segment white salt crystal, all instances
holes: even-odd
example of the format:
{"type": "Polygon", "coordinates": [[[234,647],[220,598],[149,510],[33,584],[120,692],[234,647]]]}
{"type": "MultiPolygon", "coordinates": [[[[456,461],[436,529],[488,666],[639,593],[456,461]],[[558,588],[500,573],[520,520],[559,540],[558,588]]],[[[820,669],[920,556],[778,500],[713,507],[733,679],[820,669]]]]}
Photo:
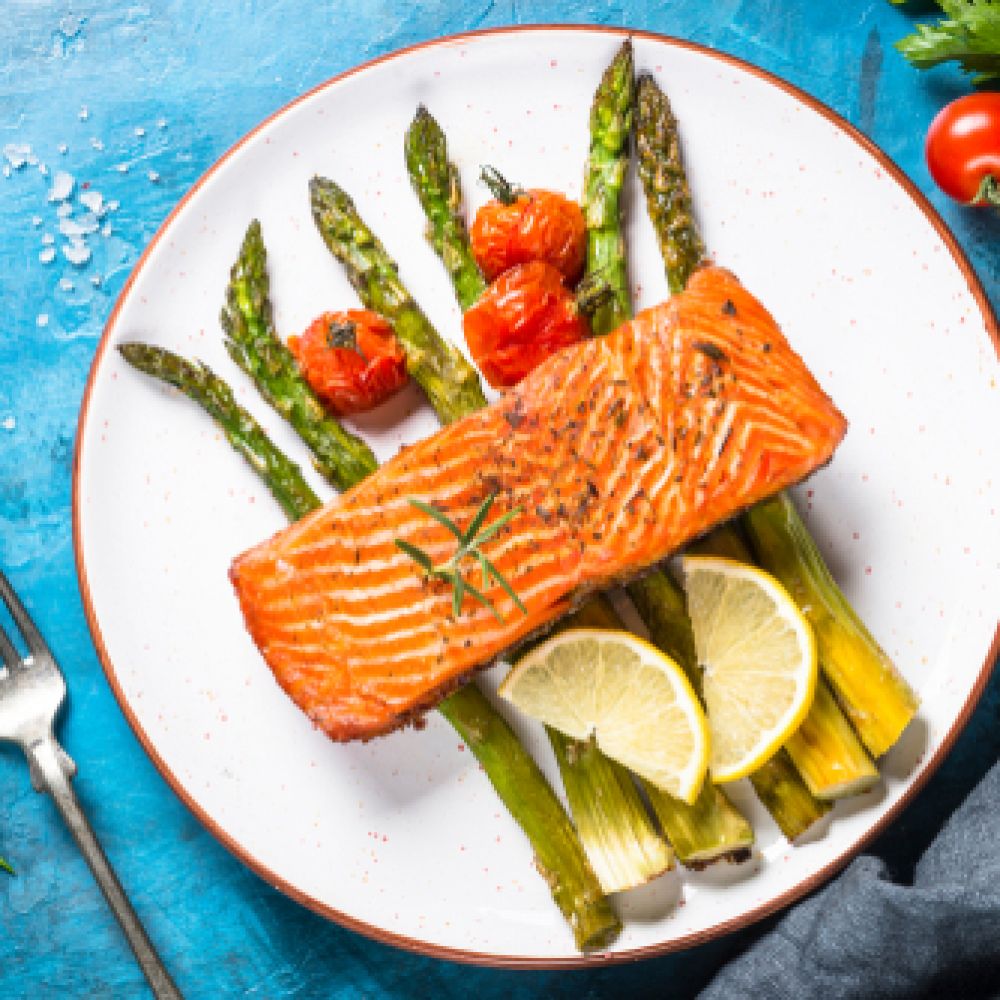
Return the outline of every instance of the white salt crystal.
{"type": "Polygon", "coordinates": [[[82,26],[84,19],[78,15],[68,14],[61,19],[59,26],[61,32],[65,35],[67,39],[72,39],[78,34],[82,26]]]}
{"type": "Polygon", "coordinates": [[[104,144],[101,139],[93,136],[90,140],[90,144],[95,150],[100,151],[104,150],[104,144]]]}
{"type": "Polygon", "coordinates": [[[56,253],[55,248],[51,246],[46,246],[39,254],[39,260],[45,264],[51,263],[54,258],[56,253]]]}
{"type": "Polygon", "coordinates": [[[16,426],[16,420],[14,416],[8,414],[0,423],[3,429],[7,431],[13,431],[16,426]]]}
{"type": "Polygon", "coordinates": [[[106,238],[110,236],[112,232],[112,228],[110,223],[106,223],[101,230],[101,235],[106,238]]]}
{"type": "Polygon", "coordinates": [[[37,227],[41,226],[43,220],[40,216],[34,215],[31,220],[32,225],[37,228],[37,227]]]}
{"type": "Polygon", "coordinates": [[[42,243],[45,245],[51,245],[55,243],[55,238],[52,234],[48,233],[44,233],[41,238],[42,243]]]}
{"type": "Polygon", "coordinates": [[[70,242],[62,246],[62,252],[65,258],[72,264],[76,266],[83,266],[88,262],[91,256],[91,252],[85,243],[79,242],[70,242]]]}
{"type": "Polygon", "coordinates": [[[59,288],[64,291],[69,292],[74,290],[75,286],[73,282],[69,279],[64,277],[59,282],[59,288]]]}
{"type": "Polygon", "coordinates": [[[11,175],[11,168],[9,164],[5,163],[3,166],[3,173],[5,177],[9,178],[11,175]]]}
{"type": "Polygon", "coordinates": [[[147,173],[147,177],[149,181],[155,183],[159,181],[160,177],[159,173],[154,170],[149,170],[147,173]]]}
{"type": "Polygon", "coordinates": [[[49,318],[48,314],[37,314],[36,321],[37,326],[41,328],[47,326],[49,322],[49,318]]]}
{"type": "Polygon", "coordinates": [[[121,163],[117,164],[115,168],[118,172],[123,174],[128,172],[129,168],[129,163],[121,163]]]}
{"type": "Polygon", "coordinates": [[[70,238],[79,237],[97,231],[99,224],[97,218],[91,213],[87,213],[77,218],[64,218],[59,221],[59,232],[70,238]]]}
{"type": "Polygon", "coordinates": [[[79,197],[79,201],[94,214],[98,215],[102,214],[103,202],[103,196],[99,191],[93,190],[86,190],[79,197]]]}
{"type": "Polygon", "coordinates": [[[114,212],[119,208],[120,204],[118,200],[111,200],[106,203],[105,210],[108,212],[114,212]]]}
{"type": "Polygon", "coordinates": [[[43,163],[39,163],[37,168],[39,172],[42,176],[47,176],[49,172],[47,166],[43,163]]]}
{"type": "Polygon", "coordinates": [[[102,283],[101,276],[97,275],[93,275],[90,280],[91,280],[91,284],[95,287],[100,287],[102,283]]]}
{"type": "Polygon", "coordinates": [[[79,118],[81,121],[85,121],[89,119],[90,114],[89,109],[86,105],[81,107],[79,114],[79,118]]]}
{"type": "Polygon", "coordinates": [[[64,202],[57,207],[56,213],[59,218],[64,218],[72,214],[73,208],[69,202],[64,202]]]}
{"type": "Polygon", "coordinates": [[[62,143],[57,147],[59,154],[65,155],[68,151],[68,146],[66,143],[62,143]]]}
{"type": "Polygon", "coordinates": [[[11,168],[15,170],[19,169],[29,162],[29,159],[32,155],[31,146],[27,144],[8,143],[3,146],[3,154],[11,168]]]}
{"type": "Polygon", "coordinates": [[[165,129],[167,126],[167,122],[165,118],[161,118],[156,121],[157,128],[161,129],[165,129]]]}
{"type": "Polygon", "coordinates": [[[53,179],[53,183],[48,195],[49,202],[63,202],[71,196],[75,183],[74,176],[64,171],[57,171],[53,179]]]}
{"type": "Polygon", "coordinates": [[[134,130],[134,135],[140,138],[146,135],[146,130],[142,127],[136,127],[134,130]]]}

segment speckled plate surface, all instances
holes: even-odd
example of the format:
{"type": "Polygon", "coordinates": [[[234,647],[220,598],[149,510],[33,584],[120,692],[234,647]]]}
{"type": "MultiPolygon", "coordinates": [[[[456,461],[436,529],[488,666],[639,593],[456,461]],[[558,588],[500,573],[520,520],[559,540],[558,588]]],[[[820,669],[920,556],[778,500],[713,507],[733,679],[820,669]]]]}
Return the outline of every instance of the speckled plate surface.
{"type": "MultiPolygon", "coordinates": [[[[998,425],[996,327],[970,268],[928,205],[876,151],[825,108],[750,66],[667,38],[636,37],[637,64],[654,72],[675,103],[707,246],[765,302],[852,424],[832,464],[798,491],[800,503],[842,586],[924,699],[920,716],[885,760],[881,787],[839,807],[804,844],[790,848],[746,788],[735,787],[758,832],[758,851],[748,864],[667,876],[618,900],[626,928],[611,955],[582,959],[532,864],[527,845],[451,729],[435,714],[424,731],[405,731],[367,745],[332,745],[279,691],[245,632],[226,576],[231,557],[282,527],[282,512],[198,408],[128,369],[111,347],[126,339],[144,338],[206,361],[227,378],[286,450],[307,465],[304,450],[237,372],[223,350],[217,318],[229,269],[249,218],[260,217],[269,251],[277,325],[287,335],[324,309],[355,306],[354,294],[312,227],[305,185],[315,172],[343,183],[401,265],[403,277],[443,333],[460,341],[460,317],[444,273],[422,237],[423,221],[404,172],[400,140],[418,101],[426,102],[445,127],[471,203],[486,199],[475,177],[485,161],[525,183],[579,194],[590,97],[621,36],[602,30],[534,29],[448,39],[396,54],[335,79],[281,111],[248,136],[203,178],[158,232],[121,296],[98,352],[81,417],[74,498],[77,558],[89,621],[108,676],[125,713],[164,777],[214,833],[261,876],[329,917],[404,947],[487,964],[553,965],[634,957],[692,944],[775,910],[819,883],[889,821],[946,751],[971,710],[995,653],[1000,522],[996,516],[997,435],[982,432],[998,425]]],[[[428,409],[413,390],[359,425],[382,458],[436,426],[428,409]]],[[[655,241],[633,183],[630,200],[629,241],[637,305],[650,305],[667,295],[655,241]]],[[[553,778],[554,767],[539,729],[514,720],[553,778]]]]}

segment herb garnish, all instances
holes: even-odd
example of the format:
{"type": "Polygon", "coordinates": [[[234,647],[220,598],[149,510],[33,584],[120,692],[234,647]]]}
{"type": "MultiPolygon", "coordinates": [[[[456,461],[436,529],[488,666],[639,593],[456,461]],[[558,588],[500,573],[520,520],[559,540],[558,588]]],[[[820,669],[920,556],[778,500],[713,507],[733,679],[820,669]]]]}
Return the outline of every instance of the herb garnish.
{"type": "Polygon", "coordinates": [[[0,870],[4,871],[12,875],[16,874],[12,866],[2,857],[0,857],[0,870]]]}
{"type": "Polygon", "coordinates": [[[466,531],[462,532],[444,512],[415,498],[407,498],[409,503],[437,521],[454,535],[458,541],[458,547],[448,562],[442,566],[435,567],[429,555],[421,549],[397,537],[394,544],[422,567],[429,577],[445,580],[453,586],[452,615],[458,616],[466,591],[481,602],[501,623],[505,621],[489,598],[462,576],[460,562],[468,555],[477,560],[481,569],[483,591],[489,587],[491,579],[495,580],[510,597],[523,614],[527,615],[527,609],[509,583],[481,550],[482,545],[493,537],[524,509],[520,506],[512,510],[481,531],[497,494],[494,490],[482,503],[466,531]]]}

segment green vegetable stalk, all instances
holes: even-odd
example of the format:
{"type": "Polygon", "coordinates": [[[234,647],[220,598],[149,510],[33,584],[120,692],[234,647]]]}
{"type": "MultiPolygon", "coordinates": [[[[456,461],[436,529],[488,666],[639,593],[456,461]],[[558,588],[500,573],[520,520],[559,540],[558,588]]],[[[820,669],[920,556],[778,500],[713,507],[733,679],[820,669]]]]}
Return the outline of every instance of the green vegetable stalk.
{"type": "MultiPolygon", "coordinates": [[[[787,496],[783,494],[752,509],[741,519],[759,564],[779,578],[799,604],[816,631],[821,665],[840,703],[868,751],[877,758],[897,740],[917,709],[917,698],[871,636],[834,581],[815,544],[787,496]]],[[[680,162],[672,153],[677,143],[676,126],[665,95],[655,93],[659,89],[651,77],[642,83],[648,114],[639,113],[647,138],[640,146],[640,157],[672,159],[676,168],[680,162]],[[659,108],[660,123],[653,127],[652,115],[659,108]]],[[[677,178],[677,172],[649,164],[639,171],[643,177],[677,178]]],[[[683,230],[693,231],[684,239],[685,245],[693,245],[697,235],[692,214],[686,212],[683,230]]],[[[661,198],[661,192],[647,188],[647,201],[661,198]]],[[[670,232],[659,233],[661,243],[670,240],[670,232]]],[[[687,197],[686,180],[682,194],[687,197]]],[[[659,216],[653,211],[654,224],[659,216]]],[[[849,782],[840,791],[850,789],[849,782]]]]}
{"type": "Polygon", "coordinates": [[[376,459],[367,444],[346,430],[328,414],[305,380],[290,350],[275,334],[269,297],[269,280],[266,267],[266,253],[259,223],[255,219],[248,227],[237,261],[232,268],[226,304],[221,313],[221,322],[226,335],[226,347],[233,360],[254,380],[265,399],[286,418],[312,450],[317,469],[338,489],[345,489],[366,476],[377,467],[376,459]]]}
{"type": "MultiPolygon", "coordinates": [[[[539,769],[511,729],[476,686],[469,683],[440,704],[439,709],[471,749],[509,811],[531,842],[538,866],[553,892],[553,897],[570,924],[578,947],[585,949],[602,948],[611,943],[620,931],[620,922],[604,896],[567,815],[539,769]]],[[[304,480],[298,467],[273,444],[251,415],[236,404],[231,389],[203,365],[187,361],[162,348],[134,343],[119,347],[124,358],[142,371],[175,386],[200,405],[216,420],[235,449],[241,453],[263,480],[291,520],[300,519],[321,505],[319,500],[304,480]]]]}
{"type": "Polygon", "coordinates": [[[397,266],[381,243],[361,218],[349,196],[331,180],[317,177],[309,184],[314,221],[328,248],[343,265],[352,284],[365,306],[381,314],[389,320],[406,353],[408,371],[424,391],[443,423],[450,423],[487,404],[477,372],[457,348],[443,340],[420,309],[400,279],[397,266]]]}
{"type": "Polygon", "coordinates": [[[635,91],[632,44],[627,39],[605,72],[594,97],[590,119],[590,143],[584,176],[583,207],[587,232],[586,274],[598,277],[610,286],[613,294],[591,315],[591,326],[596,335],[609,333],[632,315],[628,280],[624,233],[621,225],[622,192],[626,177],[634,107],[635,91]]]}

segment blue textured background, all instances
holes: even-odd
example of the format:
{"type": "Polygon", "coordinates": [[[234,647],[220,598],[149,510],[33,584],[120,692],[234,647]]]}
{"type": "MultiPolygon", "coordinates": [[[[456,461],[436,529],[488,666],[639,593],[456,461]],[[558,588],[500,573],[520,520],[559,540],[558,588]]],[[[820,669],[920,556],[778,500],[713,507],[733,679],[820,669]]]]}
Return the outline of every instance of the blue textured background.
{"type": "MultiPolygon", "coordinates": [[[[918,75],[890,47],[912,22],[882,0],[837,5],[774,0],[677,0],[671,3],[430,0],[421,4],[376,2],[135,0],[129,3],[4,0],[0,29],[0,144],[31,145],[31,161],[0,176],[0,292],[6,320],[0,343],[0,562],[30,606],[67,672],[72,701],[60,734],[81,769],[75,785],[101,839],[181,988],[192,998],[237,994],[271,997],[466,995],[507,997],[689,994],[761,931],[759,927],[689,952],[631,966],[577,973],[520,973],[470,969],[393,951],[323,921],[273,891],[228,855],[189,815],[152,768],[122,717],[101,672],[82,614],[72,558],[70,491],[72,448],[81,394],[100,331],[131,266],[164,217],[200,174],[252,125],[300,92],[360,61],[440,34],[513,23],[592,22],[657,30],[717,47],[776,72],[831,105],[877,142],[933,200],[973,260],[995,307],[1000,299],[997,217],[952,207],[933,190],[922,159],[922,135],[938,107],[967,88],[952,70],[918,75]],[[57,168],[83,182],[120,205],[103,218],[109,229],[86,236],[93,258],[78,268],[64,258],[49,186],[57,168]],[[44,233],[55,234],[56,260],[43,263],[44,233]]],[[[0,746],[0,852],[15,862],[17,878],[0,877],[0,997],[132,997],[146,994],[126,946],[50,802],[32,792],[19,754],[0,746]]],[[[969,727],[932,783],[874,848],[903,876],[946,817],[1000,752],[1000,688],[995,679],[969,727]]]]}

